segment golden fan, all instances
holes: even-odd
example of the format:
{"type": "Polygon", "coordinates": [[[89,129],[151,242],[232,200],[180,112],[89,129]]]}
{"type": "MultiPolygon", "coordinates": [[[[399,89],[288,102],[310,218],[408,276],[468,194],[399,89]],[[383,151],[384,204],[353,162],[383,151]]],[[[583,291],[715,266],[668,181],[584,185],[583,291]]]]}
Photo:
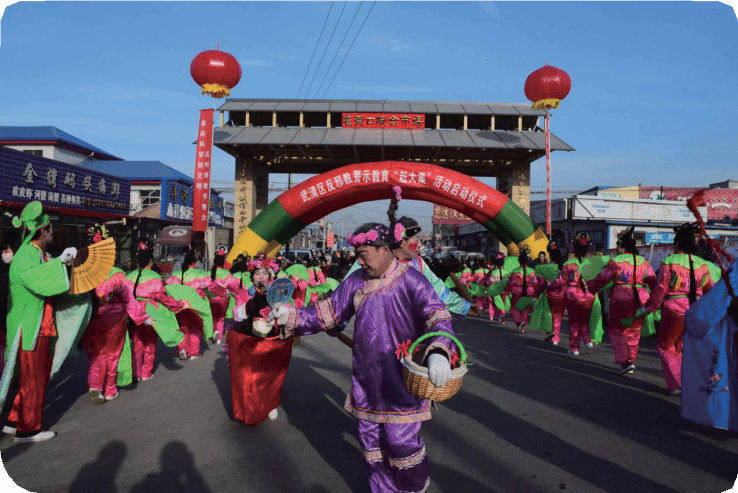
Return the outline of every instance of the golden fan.
{"type": "Polygon", "coordinates": [[[103,281],[107,278],[110,273],[115,261],[116,251],[115,243],[113,238],[109,238],[79,250],[76,257],[73,262],[72,266],[70,284],[70,294],[80,294],[94,289],[103,281]]]}

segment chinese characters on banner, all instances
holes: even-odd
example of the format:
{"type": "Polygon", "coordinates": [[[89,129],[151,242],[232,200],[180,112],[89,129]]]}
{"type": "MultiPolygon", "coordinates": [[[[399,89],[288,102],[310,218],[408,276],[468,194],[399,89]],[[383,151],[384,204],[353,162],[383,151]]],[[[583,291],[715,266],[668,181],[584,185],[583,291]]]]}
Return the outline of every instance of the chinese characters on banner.
{"type": "Polygon", "coordinates": [[[345,128],[386,128],[409,129],[425,129],[425,114],[419,114],[364,113],[342,113],[342,126],[345,128]]]}
{"type": "Polygon", "coordinates": [[[121,178],[69,164],[31,155],[10,149],[0,148],[0,168],[3,172],[3,176],[0,180],[0,201],[25,203],[31,201],[40,201],[43,205],[68,209],[76,209],[97,213],[128,214],[130,203],[130,182],[121,178]]]}
{"type": "Polygon", "coordinates": [[[433,224],[438,224],[461,225],[467,224],[475,222],[468,217],[453,209],[446,207],[434,204],[433,214],[433,218],[432,220],[433,224]]]}
{"type": "Polygon", "coordinates": [[[446,206],[457,204],[456,209],[463,210],[463,215],[452,209],[446,211],[446,215],[442,217],[446,224],[464,224],[480,220],[484,217],[492,217],[500,210],[501,202],[493,196],[489,196],[485,185],[471,178],[443,168],[429,165],[422,168],[414,167],[405,167],[400,163],[390,162],[379,165],[356,164],[344,167],[334,173],[327,173],[308,179],[289,190],[279,197],[279,201],[292,217],[298,217],[311,222],[313,213],[319,218],[318,212],[322,210],[317,204],[330,203],[345,207],[361,202],[361,197],[378,196],[390,197],[392,186],[398,185],[402,188],[402,197],[428,201],[437,196],[438,202],[446,206]]]}
{"type": "Polygon", "coordinates": [[[213,127],[213,109],[206,109],[200,111],[195,167],[193,197],[193,231],[205,231],[208,225],[210,182],[213,127]]]}

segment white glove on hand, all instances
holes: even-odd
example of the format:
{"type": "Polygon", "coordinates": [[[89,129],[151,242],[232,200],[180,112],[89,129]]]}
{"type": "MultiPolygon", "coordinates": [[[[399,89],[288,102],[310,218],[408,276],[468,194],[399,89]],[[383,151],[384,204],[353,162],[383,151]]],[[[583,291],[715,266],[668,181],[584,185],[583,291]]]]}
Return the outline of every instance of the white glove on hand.
{"type": "Polygon", "coordinates": [[[150,317],[143,322],[145,325],[152,326],[154,325],[154,322],[152,318],[150,317]]]}
{"type": "Polygon", "coordinates": [[[77,255],[77,249],[74,247],[69,247],[63,251],[60,257],[61,261],[65,264],[69,264],[77,255]]]}
{"type": "Polygon", "coordinates": [[[428,368],[429,378],[433,385],[440,387],[444,387],[451,375],[451,370],[449,362],[446,356],[435,352],[428,357],[428,368]]]}
{"type": "Polygon", "coordinates": [[[273,309],[270,314],[270,318],[272,319],[276,318],[276,320],[279,326],[283,326],[286,325],[289,317],[290,311],[289,307],[287,305],[283,305],[276,311],[276,315],[273,309]]]}

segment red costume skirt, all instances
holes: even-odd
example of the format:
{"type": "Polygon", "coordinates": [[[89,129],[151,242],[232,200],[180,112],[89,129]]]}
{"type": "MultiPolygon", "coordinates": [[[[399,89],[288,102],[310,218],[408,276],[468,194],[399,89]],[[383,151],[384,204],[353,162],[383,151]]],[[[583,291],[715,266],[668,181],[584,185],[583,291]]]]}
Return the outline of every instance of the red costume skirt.
{"type": "Polygon", "coordinates": [[[292,351],[292,338],[282,340],[277,337],[271,338],[261,338],[249,336],[234,330],[229,330],[226,335],[229,351],[233,418],[250,425],[258,423],[266,419],[269,412],[279,406],[283,387],[292,351]]]}

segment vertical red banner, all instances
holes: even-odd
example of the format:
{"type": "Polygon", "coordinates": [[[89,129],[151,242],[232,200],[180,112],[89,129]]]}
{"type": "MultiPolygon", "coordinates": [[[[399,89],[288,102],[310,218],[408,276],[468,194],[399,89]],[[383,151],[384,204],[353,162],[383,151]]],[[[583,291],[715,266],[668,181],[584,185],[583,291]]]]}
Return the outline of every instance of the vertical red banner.
{"type": "Polygon", "coordinates": [[[214,109],[206,109],[200,111],[200,115],[197,142],[197,149],[195,165],[193,197],[193,231],[206,231],[208,225],[211,173],[212,140],[213,136],[213,123],[214,109]]]}

